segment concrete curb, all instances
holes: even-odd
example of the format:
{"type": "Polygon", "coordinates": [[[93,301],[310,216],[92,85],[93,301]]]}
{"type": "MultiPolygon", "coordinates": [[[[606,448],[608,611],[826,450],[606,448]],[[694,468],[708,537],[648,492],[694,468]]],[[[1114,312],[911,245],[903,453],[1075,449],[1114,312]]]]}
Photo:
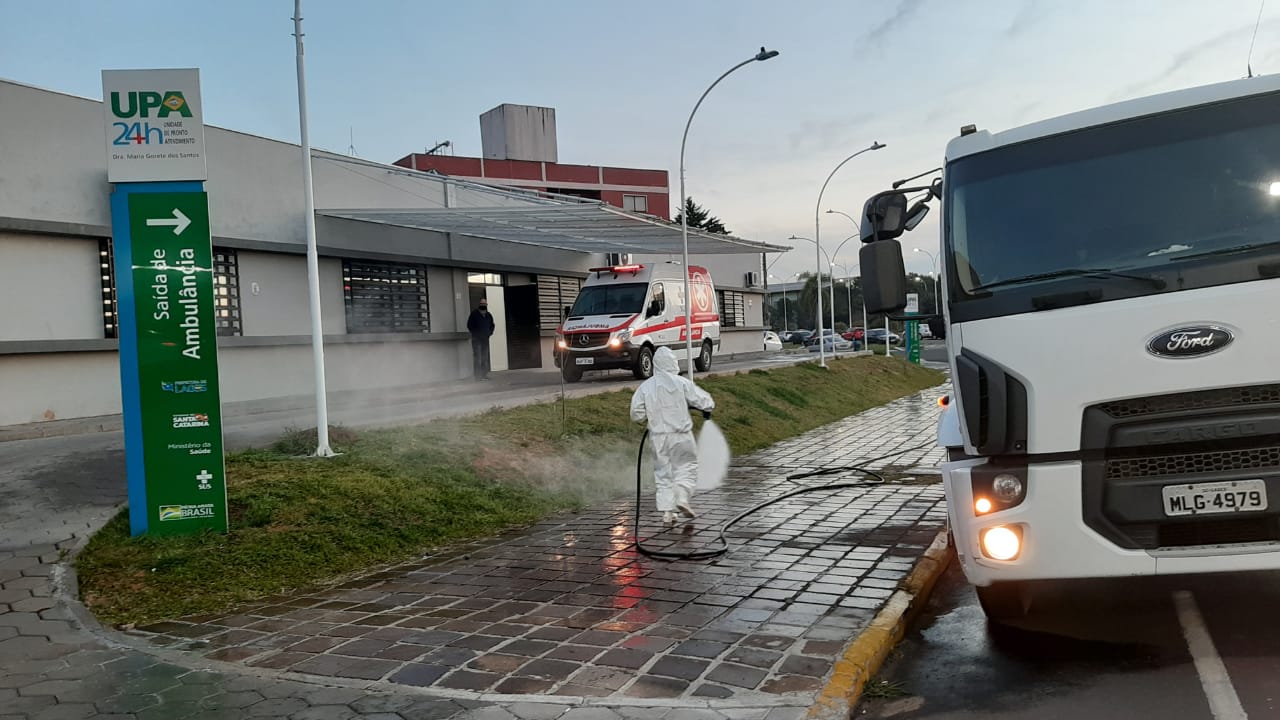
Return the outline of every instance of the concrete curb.
{"type": "Polygon", "coordinates": [[[842,658],[836,662],[833,675],[810,708],[807,717],[816,720],[847,720],[851,715],[867,682],[877,673],[896,644],[904,637],[906,630],[925,605],[937,581],[948,566],[951,556],[947,530],[938,534],[903,583],[871,622],[846,650],[842,658]]]}

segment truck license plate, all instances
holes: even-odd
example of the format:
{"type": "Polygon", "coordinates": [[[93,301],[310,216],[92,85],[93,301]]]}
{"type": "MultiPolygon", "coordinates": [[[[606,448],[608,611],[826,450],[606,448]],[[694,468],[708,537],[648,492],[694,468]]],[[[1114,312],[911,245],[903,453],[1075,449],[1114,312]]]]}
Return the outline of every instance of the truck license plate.
{"type": "Polygon", "coordinates": [[[590,357],[575,358],[577,359],[575,361],[577,365],[594,365],[594,358],[590,357]]]}
{"type": "Polygon", "coordinates": [[[1260,511],[1268,508],[1265,481],[1258,479],[1253,480],[1227,481],[1208,483],[1169,485],[1162,488],[1165,515],[1170,516],[1201,515],[1260,511]]]}

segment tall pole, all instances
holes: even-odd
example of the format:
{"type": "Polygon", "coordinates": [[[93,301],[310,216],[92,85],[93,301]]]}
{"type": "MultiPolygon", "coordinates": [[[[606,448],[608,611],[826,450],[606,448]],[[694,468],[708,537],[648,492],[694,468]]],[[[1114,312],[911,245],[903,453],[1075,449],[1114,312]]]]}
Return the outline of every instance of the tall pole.
{"type": "Polygon", "coordinates": [[[875,141],[872,145],[854,153],[839,163],[824,182],[820,191],[815,209],[815,236],[814,241],[818,248],[815,252],[818,274],[818,285],[817,289],[818,303],[818,330],[820,357],[820,366],[825,368],[825,348],[822,342],[822,318],[820,232],[820,218],[822,198],[829,183],[839,169],[854,158],[865,152],[881,149],[886,146],[875,141]]]}
{"type": "MultiPolygon", "coordinates": [[[[864,350],[869,350],[869,345],[867,338],[868,323],[865,304],[864,288],[860,287],[860,295],[862,298],[862,326],[864,333],[863,344],[864,350]]],[[[827,214],[838,214],[848,218],[854,225],[858,233],[848,238],[837,247],[836,256],[845,242],[854,237],[860,237],[860,224],[850,215],[841,211],[835,210],[827,210],[827,214]]],[[[861,278],[860,263],[853,266],[859,268],[859,279],[861,278]]]]}
{"type": "Polygon", "coordinates": [[[938,286],[938,278],[937,257],[929,251],[914,247],[913,251],[925,254],[930,258],[933,271],[934,299],[933,297],[934,313],[937,316],[939,307],[938,286]]]}
{"type": "Polygon", "coordinates": [[[689,379],[693,378],[695,369],[692,345],[692,311],[693,299],[691,294],[689,249],[688,242],[688,221],[685,168],[685,156],[688,134],[694,117],[700,106],[712,89],[731,73],[750,63],[769,59],[778,55],[778,51],[766,51],[763,47],[756,55],[732,67],[713,82],[700,97],[690,114],[682,137],[679,168],[680,180],[680,211],[682,222],[682,258],[684,274],[685,329],[687,370],[689,379]]]}
{"type": "Polygon", "coordinates": [[[316,400],[317,446],[314,455],[320,457],[331,457],[335,455],[329,444],[327,400],[320,290],[311,153],[308,128],[304,52],[301,7],[301,0],[295,0],[294,31],[296,50],[297,83],[304,192],[304,217],[307,247],[307,260],[312,341],[313,368],[316,400]]]}

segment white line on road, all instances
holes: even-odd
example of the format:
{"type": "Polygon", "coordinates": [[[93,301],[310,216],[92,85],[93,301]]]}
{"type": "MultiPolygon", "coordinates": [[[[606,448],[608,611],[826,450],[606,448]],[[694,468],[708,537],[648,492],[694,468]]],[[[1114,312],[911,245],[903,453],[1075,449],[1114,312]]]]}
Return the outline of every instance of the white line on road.
{"type": "Polygon", "coordinates": [[[1243,708],[1223,662],[1216,649],[1207,627],[1192,594],[1188,591],[1175,591],[1173,598],[1180,624],[1213,716],[1217,720],[1248,720],[1243,708]]]}

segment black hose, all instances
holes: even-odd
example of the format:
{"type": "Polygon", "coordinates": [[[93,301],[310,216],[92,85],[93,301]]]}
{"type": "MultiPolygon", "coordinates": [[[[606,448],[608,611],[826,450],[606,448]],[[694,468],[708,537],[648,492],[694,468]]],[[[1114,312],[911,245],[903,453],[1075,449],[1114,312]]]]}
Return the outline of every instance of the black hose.
{"type": "MultiPolygon", "coordinates": [[[[634,546],[639,553],[651,558],[667,560],[709,560],[725,554],[731,549],[726,536],[729,529],[747,517],[777,503],[805,493],[882,485],[887,481],[877,472],[858,466],[846,466],[822,469],[789,475],[785,479],[790,482],[810,477],[848,472],[859,472],[869,477],[856,481],[833,483],[815,486],[804,486],[746,509],[720,526],[715,541],[720,546],[710,549],[682,551],[665,551],[646,548],[639,535],[642,493],[641,469],[644,449],[650,432],[646,429],[641,437],[636,466],[636,497],[634,517],[634,546]]],[[[864,461],[869,464],[933,445],[933,440],[925,443],[864,461]]]]}

